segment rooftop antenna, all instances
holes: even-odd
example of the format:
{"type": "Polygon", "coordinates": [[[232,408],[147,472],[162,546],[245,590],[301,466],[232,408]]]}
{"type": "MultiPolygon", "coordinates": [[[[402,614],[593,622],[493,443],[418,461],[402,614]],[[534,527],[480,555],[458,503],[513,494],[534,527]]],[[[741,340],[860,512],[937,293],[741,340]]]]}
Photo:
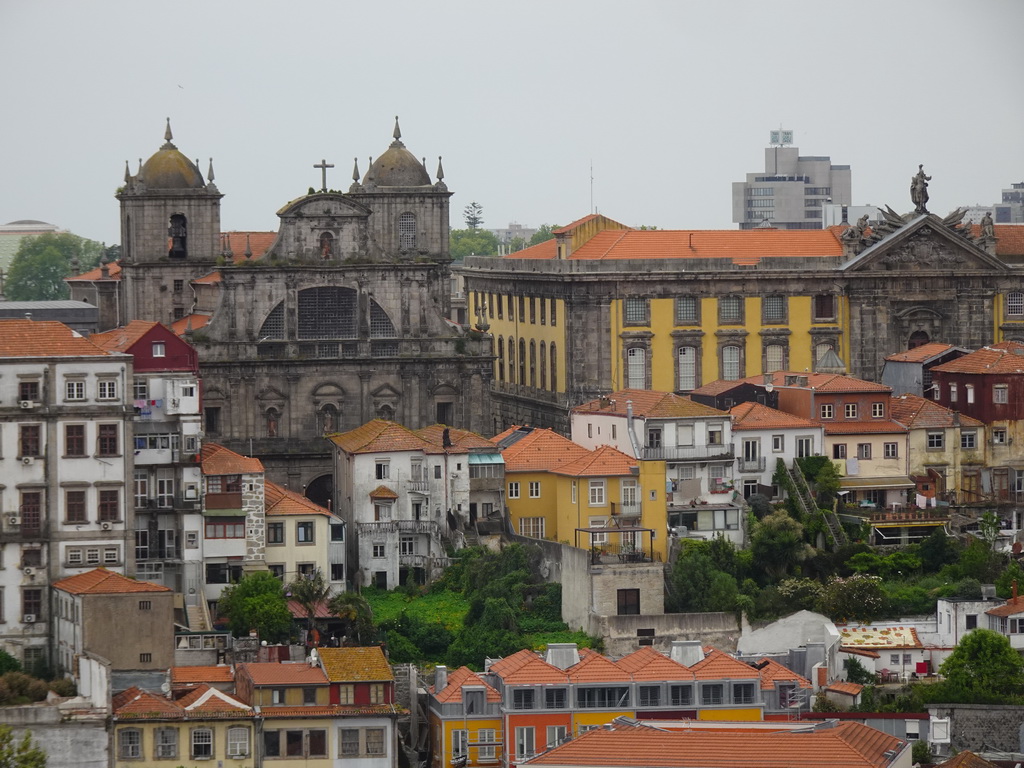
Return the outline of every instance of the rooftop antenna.
{"type": "Polygon", "coordinates": [[[591,158],[590,165],[590,201],[591,213],[597,213],[594,205],[594,201],[593,186],[594,188],[593,163],[591,158]]]}

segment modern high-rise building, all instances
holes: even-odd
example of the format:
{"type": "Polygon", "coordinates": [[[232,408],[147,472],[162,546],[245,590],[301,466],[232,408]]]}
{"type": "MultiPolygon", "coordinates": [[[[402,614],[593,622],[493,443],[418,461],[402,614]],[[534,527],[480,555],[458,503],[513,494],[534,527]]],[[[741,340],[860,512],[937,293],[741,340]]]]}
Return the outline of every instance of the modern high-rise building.
{"type": "Polygon", "coordinates": [[[1010,184],[1010,188],[1001,190],[1001,202],[994,206],[995,218],[995,223],[1024,223],[1024,182],[1010,184]]]}
{"type": "Polygon", "coordinates": [[[734,221],[742,229],[769,226],[780,229],[819,229],[823,227],[822,208],[830,204],[851,205],[851,171],[849,165],[834,165],[828,156],[800,156],[798,148],[792,146],[792,131],[771,131],[771,145],[765,149],[765,165],[763,171],[747,174],[745,181],[733,183],[732,204],[734,221]]]}

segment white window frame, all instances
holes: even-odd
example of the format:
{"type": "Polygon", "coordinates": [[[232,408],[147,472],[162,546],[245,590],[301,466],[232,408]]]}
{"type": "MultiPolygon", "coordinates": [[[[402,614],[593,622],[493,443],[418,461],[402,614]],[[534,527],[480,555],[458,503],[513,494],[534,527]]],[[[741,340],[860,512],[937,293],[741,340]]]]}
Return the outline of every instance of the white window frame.
{"type": "Polygon", "coordinates": [[[530,481],[528,487],[529,498],[537,499],[541,497],[541,485],[540,481],[530,481]]]}
{"type": "Polygon", "coordinates": [[[858,418],[858,405],[855,403],[846,403],[844,409],[844,414],[845,418],[850,419],[854,419],[858,418]]]}
{"type": "Polygon", "coordinates": [[[1004,384],[998,384],[993,386],[993,403],[998,404],[1008,404],[1008,385],[1004,384]]]}
{"type": "Polygon", "coordinates": [[[520,499],[520,483],[517,481],[510,481],[508,484],[508,492],[507,494],[509,499],[520,499]]]}
{"type": "Polygon", "coordinates": [[[822,419],[830,419],[834,418],[834,408],[833,404],[827,403],[820,405],[819,410],[821,420],[822,419]]]}
{"type": "Polygon", "coordinates": [[[453,758],[460,757],[464,757],[468,755],[468,729],[453,729],[451,732],[451,755],[453,758]]]}
{"type": "Polygon", "coordinates": [[[785,434],[776,434],[772,436],[772,452],[777,453],[785,451],[785,434]]]}
{"type": "Polygon", "coordinates": [[[497,738],[496,729],[479,729],[477,732],[477,743],[481,745],[478,748],[477,758],[478,762],[493,761],[497,759],[496,744],[497,738]]]}
{"type": "Polygon", "coordinates": [[[885,414],[885,407],[884,402],[873,402],[871,408],[871,412],[872,418],[884,418],[885,414]]]}
{"type": "Polygon", "coordinates": [[[215,756],[214,749],[214,733],[212,728],[194,728],[190,734],[190,755],[191,759],[211,759],[215,756]],[[208,747],[210,753],[206,754],[197,754],[197,747],[208,747]]]}
{"type": "Polygon", "coordinates": [[[138,728],[127,728],[119,731],[118,740],[118,755],[120,759],[138,759],[142,757],[142,730],[138,728]]]}
{"type": "Polygon", "coordinates": [[[895,459],[899,458],[898,443],[896,442],[887,442],[883,444],[883,455],[885,459],[895,459]]]}
{"type": "Polygon", "coordinates": [[[603,479],[589,479],[588,498],[588,505],[594,507],[601,507],[606,506],[607,502],[606,493],[606,481],[603,479]]]}
{"type": "Polygon", "coordinates": [[[235,726],[227,728],[227,756],[230,758],[243,758],[248,756],[250,751],[250,729],[243,726],[235,726]]]}
{"type": "Polygon", "coordinates": [[[97,395],[97,399],[107,401],[117,399],[117,383],[116,379],[100,379],[98,382],[97,395]]]}
{"type": "Polygon", "coordinates": [[[546,519],[540,515],[533,517],[522,517],[519,522],[520,535],[525,537],[541,539],[545,538],[546,528],[546,519]]]}
{"type": "Polygon", "coordinates": [[[518,760],[533,756],[536,752],[535,728],[531,726],[521,726],[515,728],[515,745],[516,751],[515,756],[518,760]]]}
{"type": "Polygon", "coordinates": [[[85,389],[85,381],[77,379],[69,379],[65,381],[65,400],[72,401],[80,401],[85,400],[86,396],[85,389]]]}

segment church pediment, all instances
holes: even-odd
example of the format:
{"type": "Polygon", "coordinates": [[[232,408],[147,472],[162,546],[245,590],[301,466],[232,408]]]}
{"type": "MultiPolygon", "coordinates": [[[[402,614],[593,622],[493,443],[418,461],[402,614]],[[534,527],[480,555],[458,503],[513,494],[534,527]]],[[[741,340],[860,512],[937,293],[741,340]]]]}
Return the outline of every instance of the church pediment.
{"type": "Polygon", "coordinates": [[[302,197],[288,203],[277,212],[282,219],[295,217],[326,221],[354,216],[359,217],[368,217],[371,212],[369,208],[339,193],[320,193],[302,197]]]}
{"type": "Polygon", "coordinates": [[[1009,269],[1004,263],[945,225],[942,220],[933,215],[924,215],[913,220],[905,226],[865,250],[842,266],[842,270],[847,273],[860,272],[902,272],[966,271],[1003,272],[1009,269]]]}

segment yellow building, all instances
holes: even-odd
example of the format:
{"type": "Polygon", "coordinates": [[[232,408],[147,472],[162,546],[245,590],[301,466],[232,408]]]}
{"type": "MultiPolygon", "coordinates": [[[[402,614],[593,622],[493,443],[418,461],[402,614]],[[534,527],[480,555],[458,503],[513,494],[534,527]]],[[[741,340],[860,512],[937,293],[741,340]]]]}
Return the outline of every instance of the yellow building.
{"type": "Polygon", "coordinates": [[[463,666],[449,674],[445,666],[438,666],[435,673],[435,683],[428,701],[432,751],[432,768],[446,768],[464,760],[467,767],[497,765],[503,761],[503,720],[500,694],[477,674],[463,666]]]}
{"type": "Polygon", "coordinates": [[[566,410],[580,403],[621,388],[686,392],[718,379],[732,380],[778,370],[812,370],[826,351],[833,350],[854,377],[877,381],[885,356],[934,339],[969,348],[1024,335],[1024,305],[1006,300],[1024,289],[1024,275],[1013,265],[1020,262],[1021,243],[1007,228],[998,228],[994,241],[965,237],[965,230],[934,215],[891,216],[871,233],[841,227],[814,230],[635,230],[595,213],[556,231],[554,239],[502,258],[467,257],[463,269],[470,317],[492,336],[495,357],[492,395],[497,413],[496,431],[516,422],[567,430],[566,410]]]}
{"type": "Polygon", "coordinates": [[[270,570],[287,583],[295,580],[300,575],[309,575],[319,570],[331,585],[345,587],[344,550],[345,546],[342,520],[334,515],[329,510],[314,503],[302,495],[266,480],[264,490],[267,533],[266,561],[270,570]]]}
{"type": "Polygon", "coordinates": [[[229,695],[206,685],[201,685],[181,699],[174,700],[133,687],[115,696],[112,703],[113,763],[114,768],[158,764],[177,765],[199,761],[228,768],[252,768],[256,763],[254,753],[255,712],[252,707],[229,695]]]}

